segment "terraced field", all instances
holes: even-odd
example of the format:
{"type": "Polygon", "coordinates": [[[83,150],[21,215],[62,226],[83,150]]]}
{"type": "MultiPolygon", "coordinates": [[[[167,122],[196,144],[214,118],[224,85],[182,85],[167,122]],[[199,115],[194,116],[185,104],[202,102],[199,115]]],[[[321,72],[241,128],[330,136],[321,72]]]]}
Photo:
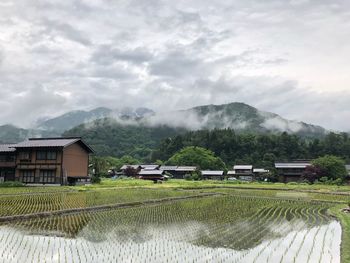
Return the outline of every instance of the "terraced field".
{"type": "MultiPolygon", "coordinates": [[[[4,223],[0,224],[0,262],[198,262],[340,262],[341,225],[326,213],[332,204],[321,202],[262,198],[234,195],[226,195],[165,203],[95,212],[81,213],[4,223]]],[[[164,195],[154,190],[148,190],[152,192],[143,193],[144,198],[164,195]]]]}

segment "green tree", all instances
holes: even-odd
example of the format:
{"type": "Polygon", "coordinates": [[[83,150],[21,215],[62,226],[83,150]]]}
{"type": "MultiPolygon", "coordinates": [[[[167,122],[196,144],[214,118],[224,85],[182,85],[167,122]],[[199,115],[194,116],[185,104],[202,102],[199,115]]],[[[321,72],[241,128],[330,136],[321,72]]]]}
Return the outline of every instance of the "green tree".
{"type": "Polygon", "coordinates": [[[225,164],[220,158],[215,156],[213,152],[204,148],[200,147],[193,146],[189,146],[184,148],[175,154],[169,159],[167,163],[173,165],[183,165],[196,166],[201,169],[225,169],[225,164]]]}
{"type": "Polygon", "coordinates": [[[347,173],[344,160],[336,156],[330,155],[325,155],[327,156],[320,157],[312,161],[312,165],[317,168],[321,170],[328,178],[333,179],[344,179],[347,173]]]}

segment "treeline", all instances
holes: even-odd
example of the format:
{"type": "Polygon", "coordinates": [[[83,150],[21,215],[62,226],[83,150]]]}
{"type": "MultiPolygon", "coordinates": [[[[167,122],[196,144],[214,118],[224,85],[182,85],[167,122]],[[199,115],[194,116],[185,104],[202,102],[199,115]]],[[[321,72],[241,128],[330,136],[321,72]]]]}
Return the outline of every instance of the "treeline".
{"type": "Polygon", "coordinates": [[[338,156],[345,160],[348,164],[350,161],[350,138],[348,134],[344,133],[339,134],[331,133],[326,136],[322,139],[302,139],[298,136],[285,133],[278,135],[237,134],[233,129],[224,129],[222,130],[203,130],[190,132],[170,138],[164,139],[156,150],[153,151],[150,157],[151,162],[158,160],[167,161],[177,152],[183,148],[189,146],[198,146],[208,149],[212,151],[225,162],[227,166],[231,166],[235,164],[252,164],[256,166],[265,166],[272,163],[277,160],[283,161],[299,159],[314,159],[328,154],[338,156]]]}

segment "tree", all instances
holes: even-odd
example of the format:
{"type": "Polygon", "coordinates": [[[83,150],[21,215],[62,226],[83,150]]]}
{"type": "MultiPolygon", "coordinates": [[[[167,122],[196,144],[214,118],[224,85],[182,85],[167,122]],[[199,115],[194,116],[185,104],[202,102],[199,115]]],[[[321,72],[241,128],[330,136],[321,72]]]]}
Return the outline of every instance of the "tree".
{"type": "Polygon", "coordinates": [[[304,172],[303,173],[301,178],[304,180],[309,181],[307,182],[314,183],[317,179],[318,181],[321,177],[325,177],[326,176],[326,172],[322,169],[320,167],[316,167],[312,165],[306,167],[304,172]]]}
{"type": "Polygon", "coordinates": [[[317,168],[321,170],[324,175],[331,179],[341,179],[343,180],[347,174],[347,173],[344,160],[336,156],[330,155],[325,155],[327,156],[320,157],[312,161],[312,165],[317,168]]]}
{"type": "Polygon", "coordinates": [[[183,165],[196,166],[201,169],[205,170],[206,169],[225,169],[225,164],[220,158],[215,156],[213,152],[204,148],[200,147],[193,146],[189,146],[184,148],[175,154],[169,159],[167,163],[173,165],[183,165]]]}

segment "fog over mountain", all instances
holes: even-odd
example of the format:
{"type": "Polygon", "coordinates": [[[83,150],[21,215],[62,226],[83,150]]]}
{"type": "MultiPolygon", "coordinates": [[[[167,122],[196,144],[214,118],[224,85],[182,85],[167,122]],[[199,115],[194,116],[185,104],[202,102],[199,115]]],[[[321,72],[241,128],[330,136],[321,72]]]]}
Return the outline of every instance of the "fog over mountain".
{"type": "MultiPolygon", "coordinates": [[[[294,119],[317,124],[329,129],[350,131],[350,123],[344,120],[350,119],[350,81],[349,66],[350,49],[349,18],[350,2],[342,0],[327,1],[323,0],[231,0],[182,0],[176,1],[164,0],[140,1],[74,0],[68,1],[46,0],[27,1],[17,0],[0,0],[0,124],[13,124],[30,129],[38,118],[50,119],[70,111],[83,110],[88,111],[102,106],[110,109],[135,108],[143,107],[152,109],[157,113],[177,111],[202,105],[225,104],[235,101],[240,101],[264,111],[273,112],[288,119],[294,119]]],[[[269,121],[266,125],[283,128],[284,124],[277,119],[269,121]]]]}
{"type": "Polygon", "coordinates": [[[245,131],[259,133],[271,133],[286,132],[294,134],[314,136],[319,136],[326,133],[326,130],[322,127],[295,121],[285,119],[276,114],[262,111],[243,103],[231,103],[222,105],[208,105],[191,108],[186,110],[154,112],[153,110],[145,108],[125,108],[119,109],[99,108],[89,111],[73,111],[45,121],[38,124],[37,129],[42,130],[63,132],[81,124],[85,124],[87,128],[94,124],[94,120],[106,118],[112,119],[121,125],[129,125],[150,127],[165,126],[173,128],[183,128],[187,130],[216,129],[232,128],[238,131],[245,131]]]}

